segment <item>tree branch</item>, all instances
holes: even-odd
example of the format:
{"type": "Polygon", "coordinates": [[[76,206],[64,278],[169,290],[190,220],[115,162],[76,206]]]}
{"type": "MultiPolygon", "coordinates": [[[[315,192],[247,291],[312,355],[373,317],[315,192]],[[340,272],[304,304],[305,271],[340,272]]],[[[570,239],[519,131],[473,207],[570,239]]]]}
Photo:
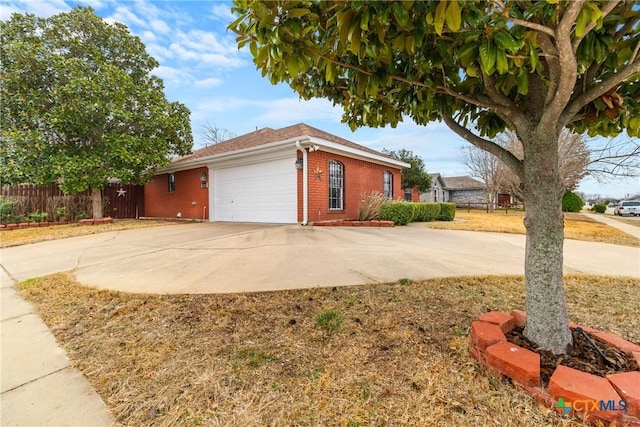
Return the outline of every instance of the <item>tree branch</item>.
{"type": "MultiPolygon", "coordinates": [[[[591,21],[585,28],[584,34],[580,37],[575,38],[572,44],[573,51],[575,55],[580,44],[584,38],[596,25],[596,21],[591,21]]],[[[608,15],[620,2],[620,0],[609,0],[605,7],[601,11],[602,15],[601,16],[602,19],[608,15]]]]}
{"type": "Polygon", "coordinates": [[[535,30],[541,33],[544,33],[552,37],[556,36],[553,29],[540,24],[527,21],[512,17],[508,14],[508,10],[504,4],[501,0],[494,0],[493,2],[502,8],[502,15],[510,22],[517,25],[535,30]]]}
{"type": "Polygon", "coordinates": [[[459,124],[452,118],[447,116],[443,116],[443,120],[448,127],[457,134],[468,142],[477,147],[492,154],[498,158],[504,163],[523,181],[524,176],[524,169],[521,161],[512,153],[499,145],[478,136],[459,124]]]}
{"type": "MultiPolygon", "coordinates": [[[[640,19],[640,16],[636,16],[631,18],[616,32],[614,36],[614,40],[617,41],[621,40],[628,32],[631,29],[635,26],[640,19]]],[[[621,8],[623,9],[619,11],[620,15],[624,16],[632,7],[632,3],[631,2],[621,8]]]]}
{"type": "Polygon", "coordinates": [[[450,88],[445,86],[437,86],[437,91],[444,93],[453,97],[476,106],[496,111],[500,106],[497,104],[490,102],[483,101],[479,99],[474,98],[461,94],[450,88]]]}
{"type": "Polygon", "coordinates": [[[636,58],[637,59],[640,48],[640,39],[639,39],[634,50],[632,55],[629,61],[630,63],[635,62],[636,58]]]}
{"type": "Polygon", "coordinates": [[[577,78],[577,61],[572,48],[571,39],[571,31],[577,17],[584,2],[583,0],[576,0],[578,1],[569,2],[555,31],[556,48],[558,52],[560,71],[558,78],[558,84],[550,103],[546,105],[544,112],[539,123],[540,127],[548,127],[552,124],[556,124],[558,118],[571,99],[577,78]]]}
{"type": "Polygon", "coordinates": [[[549,75],[549,86],[547,90],[544,105],[548,105],[551,101],[557,89],[560,72],[561,72],[557,49],[550,38],[543,34],[538,34],[537,38],[540,44],[542,50],[549,75]]]}
{"type": "Polygon", "coordinates": [[[613,74],[609,79],[598,84],[580,95],[570,102],[570,103],[560,116],[559,125],[563,126],[572,121],[573,117],[585,106],[596,99],[600,97],[614,88],[633,74],[640,72],[640,61],[635,61],[622,68],[618,72],[613,74]]]}

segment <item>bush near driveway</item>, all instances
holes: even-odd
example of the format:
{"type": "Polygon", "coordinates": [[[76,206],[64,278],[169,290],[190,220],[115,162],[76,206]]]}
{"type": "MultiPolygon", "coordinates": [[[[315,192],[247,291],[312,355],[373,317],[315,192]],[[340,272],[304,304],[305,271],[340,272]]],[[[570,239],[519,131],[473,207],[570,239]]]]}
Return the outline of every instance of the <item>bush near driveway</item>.
{"type": "Polygon", "coordinates": [[[436,219],[440,221],[453,221],[455,217],[456,207],[454,203],[440,203],[440,211],[436,219]]]}
{"type": "Polygon", "coordinates": [[[414,221],[426,222],[435,220],[444,221],[452,221],[455,216],[455,210],[456,208],[454,203],[411,202],[403,201],[388,201],[381,206],[379,216],[381,220],[393,221],[395,225],[405,225],[414,221]]]}
{"type": "Polygon", "coordinates": [[[390,201],[385,203],[381,206],[379,216],[381,220],[393,221],[395,225],[405,225],[412,221],[414,217],[415,203],[402,201],[390,201]]]}
{"type": "Polygon", "coordinates": [[[414,221],[423,222],[427,222],[435,220],[440,212],[441,208],[441,203],[432,203],[422,202],[416,204],[415,211],[415,217],[414,221]]]}

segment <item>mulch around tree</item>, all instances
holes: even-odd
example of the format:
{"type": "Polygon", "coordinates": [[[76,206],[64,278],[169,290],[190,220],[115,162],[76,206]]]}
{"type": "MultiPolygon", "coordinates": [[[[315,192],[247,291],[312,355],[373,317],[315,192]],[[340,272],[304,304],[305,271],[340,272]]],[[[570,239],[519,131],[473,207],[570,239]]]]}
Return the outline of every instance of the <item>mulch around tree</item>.
{"type": "Polygon", "coordinates": [[[540,354],[541,376],[542,386],[548,388],[550,378],[557,366],[561,365],[602,377],[615,373],[628,372],[640,369],[636,361],[628,356],[622,351],[586,332],[588,339],[576,329],[572,329],[573,344],[569,348],[567,354],[561,355],[555,355],[550,351],[542,349],[523,335],[523,328],[516,327],[510,332],[506,334],[508,341],[519,346],[540,354]],[[589,338],[593,343],[589,342],[589,338]]]}

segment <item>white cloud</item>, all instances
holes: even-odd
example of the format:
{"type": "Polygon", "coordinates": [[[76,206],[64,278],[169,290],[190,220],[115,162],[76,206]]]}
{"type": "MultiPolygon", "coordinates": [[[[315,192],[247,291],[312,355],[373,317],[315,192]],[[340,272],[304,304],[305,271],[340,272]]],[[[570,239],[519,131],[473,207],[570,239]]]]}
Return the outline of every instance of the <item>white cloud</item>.
{"type": "Polygon", "coordinates": [[[157,39],[156,35],[151,31],[146,30],[148,31],[143,31],[140,35],[141,40],[146,44],[152,42],[156,41],[157,39]]]}
{"type": "Polygon", "coordinates": [[[222,21],[225,22],[230,23],[236,18],[231,12],[231,5],[223,4],[216,4],[211,8],[212,15],[211,15],[214,20],[222,21]]]}
{"type": "Polygon", "coordinates": [[[227,53],[231,53],[235,54],[237,51],[237,46],[234,40],[229,37],[222,37],[223,40],[219,40],[219,36],[213,32],[196,29],[185,32],[176,33],[175,42],[183,46],[187,49],[204,52],[227,53]]]}
{"type": "Polygon", "coordinates": [[[199,80],[194,83],[195,86],[201,88],[208,88],[218,86],[222,84],[223,80],[216,78],[206,78],[208,79],[199,80]]]}
{"type": "Polygon", "coordinates": [[[265,112],[255,118],[257,120],[271,126],[278,126],[281,124],[288,124],[308,121],[313,120],[321,120],[335,122],[340,122],[342,114],[341,107],[334,107],[331,102],[325,99],[314,99],[307,101],[301,100],[297,98],[283,98],[264,102],[264,106],[265,112]]]}
{"type": "Polygon", "coordinates": [[[5,20],[9,19],[13,13],[29,13],[41,17],[49,17],[53,15],[69,11],[72,7],[63,0],[35,1],[27,1],[24,0],[20,1],[8,2],[0,4],[0,19],[5,20]]]}
{"type": "Polygon", "coordinates": [[[134,26],[138,27],[147,28],[147,22],[138,16],[128,8],[123,6],[117,6],[113,14],[108,18],[122,23],[126,25],[130,28],[134,26]]]}
{"type": "Polygon", "coordinates": [[[171,28],[167,25],[167,23],[162,20],[156,19],[157,20],[152,20],[150,23],[151,29],[156,32],[162,34],[167,34],[171,32],[171,28]]]}
{"type": "Polygon", "coordinates": [[[153,74],[160,78],[164,81],[169,82],[180,85],[186,83],[193,81],[193,77],[189,73],[179,69],[167,66],[160,65],[160,66],[153,70],[153,74]]]}
{"type": "Polygon", "coordinates": [[[101,9],[106,6],[105,5],[101,0],[83,0],[79,2],[81,3],[91,7],[95,9],[101,9]]]}
{"type": "Polygon", "coordinates": [[[221,41],[216,33],[199,30],[192,30],[187,32],[177,32],[173,37],[173,42],[168,46],[174,57],[182,61],[191,61],[213,66],[232,68],[243,66],[246,62],[240,58],[234,41],[229,38],[222,38],[221,41]]]}

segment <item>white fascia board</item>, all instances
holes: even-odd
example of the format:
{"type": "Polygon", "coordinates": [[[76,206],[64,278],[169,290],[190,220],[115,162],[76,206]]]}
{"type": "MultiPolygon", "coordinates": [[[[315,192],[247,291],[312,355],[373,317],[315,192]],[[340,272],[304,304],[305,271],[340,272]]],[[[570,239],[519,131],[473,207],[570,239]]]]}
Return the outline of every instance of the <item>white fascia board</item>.
{"type": "Polygon", "coordinates": [[[410,164],[391,158],[367,152],[359,149],[346,146],[338,143],[315,137],[310,137],[309,139],[312,145],[314,144],[318,146],[320,150],[337,154],[343,155],[347,157],[355,158],[377,164],[399,168],[411,168],[410,164]]]}
{"type": "Polygon", "coordinates": [[[156,174],[161,173],[168,173],[183,170],[188,170],[203,166],[213,167],[218,164],[225,162],[230,162],[238,164],[242,162],[242,157],[254,157],[258,154],[264,154],[266,159],[273,158],[273,152],[280,151],[284,148],[290,148],[291,145],[295,151],[295,142],[299,141],[305,145],[309,140],[308,136],[303,136],[274,142],[238,150],[231,151],[184,161],[177,164],[170,165],[156,172],[156,174]]]}
{"type": "Polygon", "coordinates": [[[161,173],[167,173],[192,169],[203,166],[213,167],[219,164],[228,162],[237,164],[242,163],[242,157],[255,157],[256,154],[264,154],[266,159],[270,158],[269,154],[275,151],[279,151],[291,145],[295,146],[296,141],[300,141],[305,149],[315,144],[323,151],[329,152],[373,163],[396,168],[411,168],[410,164],[391,158],[371,153],[317,137],[301,136],[247,148],[184,161],[174,165],[170,165],[156,172],[156,174],[161,173]]]}

